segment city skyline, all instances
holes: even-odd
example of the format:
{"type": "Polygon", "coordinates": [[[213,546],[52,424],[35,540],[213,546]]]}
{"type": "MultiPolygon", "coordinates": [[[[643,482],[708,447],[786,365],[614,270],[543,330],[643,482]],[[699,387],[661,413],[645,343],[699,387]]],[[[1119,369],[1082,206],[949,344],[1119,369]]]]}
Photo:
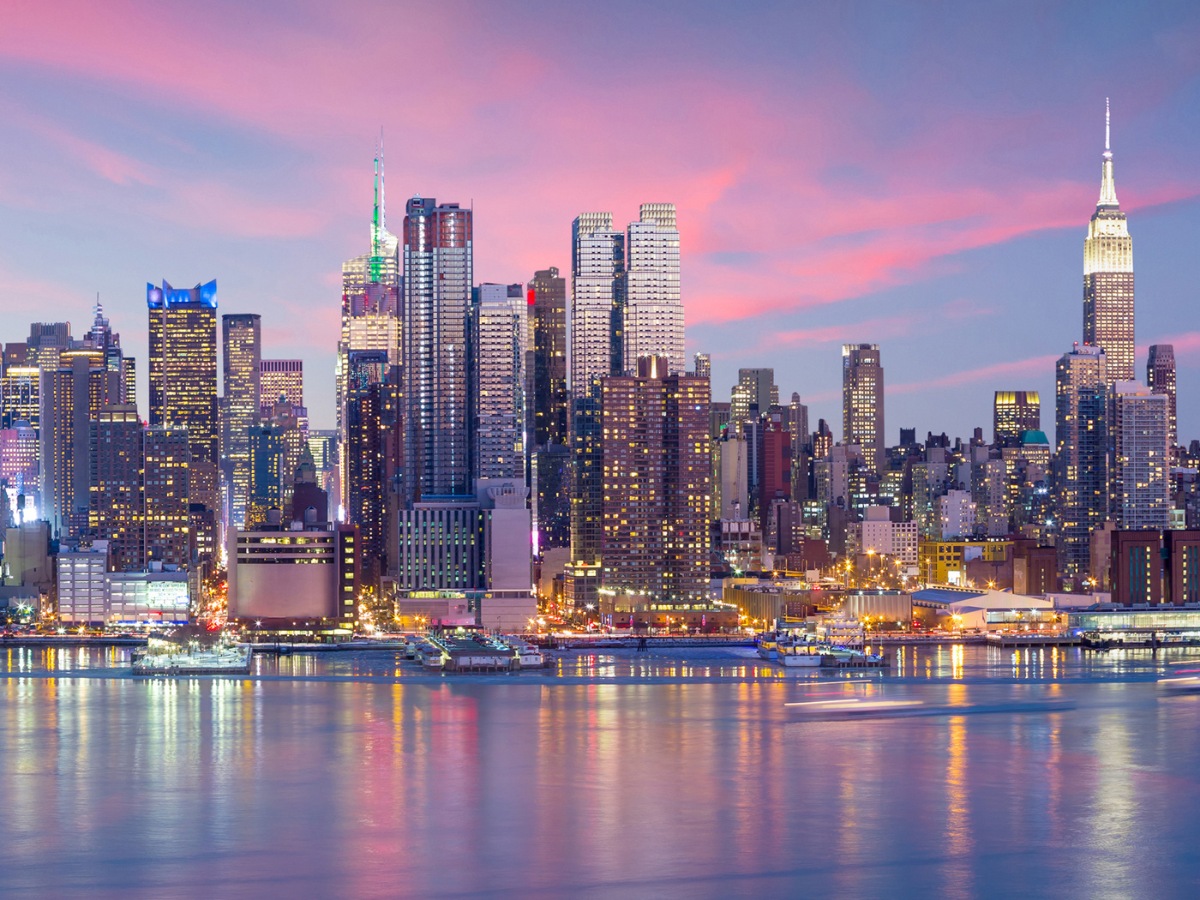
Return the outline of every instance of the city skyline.
{"type": "MultiPolygon", "coordinates": [[[[994,390],[1053,391],[1054,361],[1080,337],[1079,250],[1099,189],[1104,97],[1113,98],[1112,144],[1122,205],[1138,247],[1138,346],[1134,370],[1140,374],[1149,344],[1174,344],[1182,395],[1198,387],[1200,334],[1182,320],[1199,265],[1189,252],[1200,186],[1195,157],[1199,16],[1183,6],[1137,11],[1070,4],[1040,13],[1037,30],[994,21],[995,7],[944,15],[916,10],[908,27],[866,28],[866,13],[753,9],[741,14],[701,5],[683,26],[679,6],[654,8],[637,36],[579,10],[560,14],[598,39],[501,53],[481,43],[483,33],[523,34],[522,48],[564,21],[540,23],[536,7],[503,23],[486,9],[461,29],[438,10],[405,11],[405,32],[486,48],[426,106],[404,90],[405,61],[394,62],[392,94],[362,91],[364,76],[318,64],[313,74],[294,72],[301,40],[344,59],[347,45],[369,49],[402,27],[387,8],[361,4],[335,23],[310,8],[242,12],[245,22],[145,8],[115,29],[97,27],[84,7],[53,33],[36,17],[17,10],[0,55],[11,74],[5,115],[20,138],[3,149],[1,287],[16,317],[84,322],[97,291],[134,357],[147,357],[136,307],[147,275],[187,285],[218,276],[224,313],[262,313],[264,352],[304,360],[313,427],[331,427],[340,263],[364,251],[370,236],[373,147],[380,124],[387,134],[394,214],[411,195],[456,197],[477,212],[475,281],[522,284],[547,267],[570,268],[570,222],[583,209],[611,209],[616,223],[634,222],[644,200],[677,204],[688,351],[713,354],[713,398],[723,400],[741,367],[774,366],[782,395],[798,392],[814,419],[839,420],[838,353],[843,342],[876,342],[888,359],[888,445],[902,426],[965,435],[989,424],[994,390]],[[135,46],[183,44],[194,33],[221,49],[221,67],[178,67],[129,52],[135,46]],[[648,75],[657,75],[627,110],[640,139],[596,135],[590,123],[648,75]],[[588,95],[579,112],[559,112],[564,90],[578,89],[604,47],[613,84],[588,95]],[[784,38],[808,29],[831,35],[825,50],[796,51],[784,38]],[[452,136],[492,128],[476,149],[448,151],[452,136]],[[290,40],[250,45],[233,32],[238,24],[249,34],[265,29],[290,40]],[[971,50],[986,36],[996,61],[981,68],[971,50]],[[664,59],[650,63],[638,50],[660,38],[664,59]],[[524,135],[538,121],[552,153],[524,135]],[[406,140],[407,127],[420,120],[423,141],[406,140]],[[72,241],[69,259],[45,235],[72,241]],[[913,62],[933,49],[936,65],[913,62]],[[233,78],[256,89],[232,92],[233,78]]],[[[1187,403],[1180,407],[1180,439],[1200,432],[1187,403]]]]}

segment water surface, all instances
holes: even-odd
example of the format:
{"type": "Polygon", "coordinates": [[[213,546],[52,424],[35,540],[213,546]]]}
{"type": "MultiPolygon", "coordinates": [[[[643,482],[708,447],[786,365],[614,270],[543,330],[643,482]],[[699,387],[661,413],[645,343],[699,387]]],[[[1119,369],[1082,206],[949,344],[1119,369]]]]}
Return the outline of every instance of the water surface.
{"type": "Polygon", "coordinates": [[[258,660],[251,678],[132,679],[123,668],[128,651],[6,649],[0,657],[0,893],[14,897],[535,896],[633,897],[862,896],[1191,897],[1200,878],[1200,740],[1200,696],[1162,697],[1152,681],[1158,673],[1185,670],[1196,657],[1140,651],[1113,654],[946,646],[895,650],[893,671],[832,678],[781,670],[737,649],[569,654],[547,675],[437,677],[389,654],[351,653],[258,660]],[[800,718],[787,704],[832,693],[918,700],[945,711],[933,717],[816,721],[800,718]]]}

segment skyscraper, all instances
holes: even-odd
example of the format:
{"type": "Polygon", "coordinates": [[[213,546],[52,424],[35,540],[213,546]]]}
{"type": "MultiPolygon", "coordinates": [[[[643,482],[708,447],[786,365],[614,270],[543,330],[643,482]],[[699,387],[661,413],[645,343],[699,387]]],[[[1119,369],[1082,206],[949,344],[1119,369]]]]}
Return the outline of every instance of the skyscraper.
{"type": "Polygon", "coordinates": [[[164,281],[162,287],[147,284],[147,301],[149,316],[149,425],[186,429],[189,447],[188,478],[191,502],[202,504],[215,513],[218,509],[217,338],[216,334],[217,284],[215,280],[189,289],[176,289],[164,281]]]}
{"type": "Polygon", "coordinates": [[[1169,526],[1170,496],[1170,478],[1168,432],[1169,398],[1136,382],[1117,382],[1112,389],[1112,424],[1113,464],[1111,488],[1112,518],[1122,530],[1163,529],[1169,526]]]}
{"type": "Polygon", "coordinates": [[[637,375],[614,376],[603,380],[602,417],[602,456],[603,462],[602,539],[603,581],[606,588],[642,595],[652,602],[695,602],[707,599],[709,574],[711,464],[709,446],[709,381],[701,376],[670,373],[666,357],[641,357],[637,375]]]}
{"type": "MultiPolygon", "coordinates": [[[[387,350],[391,364],[397,364],[400,346],[399,289],[401,278],[398,238],[386,229],[386,219],[383,148],[381,138],[374,162],[374,193],[369,252],[343,263],[341,318],[341,333],[336,364],[335,402],[338,431],[342,433],[343,398],[348,370],[348,354],[354,350],[387,350]]],[[[278,400],[278,395],[266,401],[272,404],[278,400]]]]}
{"type": "Polygon", "coordinates": [[[1103,153],[1101,190],[1097,208],[1090,221],[1084,247],[1083,343],[1103,348],[1106,355],[1108,384],[1134,379],[1134,312],[1134,281],[1132,243],[1125,214],[1121,211],[1115,191],[1108,105],[1106,100],[1105,149],[1103,153]]]}
{"type": "Polygon", "coordinates": [[[260,387],[259,404],[263,415],[283,397],[296,408],[304,408],[303,389],[303,361],[299,359],[262,359],[260,366],[260,387]]]}
{"type": "Polygon", "coordinates": [[[247,499],[243,524],[237,526],[237,530],[255,529],[267,521],[269,511],[273,509],[284,510],[283,486],[285,477],[284,450],[281,429],[267,421],[260,421],[249,428],[247,433],[248,465],[247,499]]]}
{"type": "Polygon", "coordinates": [[[438,204],[434,199],[416,197],[407,202],[403,241],[403,360],[402,364],[405,478],[404,495],[409,503],[425,495],[464,496],[471,493],[471,468],[468,420],[467,319],[473,281],[473,214],[455,203],[438,204]]]}
{"type": "Polygon", "coordinates": [[[1168,396],[1168,435],[1169,447],[1174,448],[1178,442],[1176,394],[1176,371],[1173,345],[1169,344],[1150,345],[1147,367],[1147,384],[1154,393],[1168,396]]]}
{"type": "Polygon", "coordinates": [[[25,422],[37,430],[40,424],[41,371],[37,366],[23,365],[6,365],[0,377],[0,428],[14,428],[18,422],[25,422]]]}
{"type": "Polygon", "coordinates": [[[623,349],[621,341],[624,300],[625,235],[612,229],[612,213],[581,213],[572,224],[571,389],[572,397],[586,396],[597,379],[620,371],[623,364],[623,349]]]}
{"type": "Polygon", "coordinates": [[[571,419],[570,562],[565,571],[564,590],[567,602],[580,609],[596,602],[600,581],[600,556],[603,532],[600,379],[621,371],[623,360],[622,330],[624,303],[625,234],[613,230],[611,213],[582,213],[572,224],[571,395],[571,419]]]}
{"type": "Polygon", "coordinates": [[[239,529],[245,528],[246,507],[249,499],[250,473],[250,429],[260,421],[261,316],[254,314],[227,314],[222,316],[223,395],[221,407],[221,456],[224,505],[227,525],[239,529]]]}
{"type": "Polygon", "coordinates": [[[843,395],[843,443],[860,446],[867,469],[878,474],[884,461],[884,375],[878,346],[874,344],[845,344],[842,351],[843,395]]]}
{"type": "Polygon", "coordinates": [[[40,375],[42,382],[40,424],[40,464],[43,495],[42,512],[56,533],[63,537],[79,536],[87,530],[91,473],[91,424],[105,406],[122,401],[120,372],[106,370],[102,352],[93,348],[60,351],[60,364],[54,368],[42,368],[40,375]]]}
{"type": "Polygon", "coordinates": [[[89,530],[95,537],[109,541],[111,568],[115,571],[140,571],[146,565],[143,484],[143,442],[142,427],[135,404],[113,403],[101,409],[92,424],[91,485],[89,515],[89,530]]]}
{"type": "Polygon", "coordinates": [[[190,444],[188,431],[180,427],[151,425],[143,430],[144,490],[144,545],[147,558],[188,569],[191,560],[192,543],[189,530],[189,466],[190,444]]]}
{"type": "Polygon", "coordinates": [[[771,407],[779,405],[779,390],[774,380],[774,368],[741,368],[738,374],[738,382],[731,394],[731,420],[740,426],[751,418],[758,418],[769,413],[771,407]]]}
{"type": "Polygon", "coordinates": [[[347,523],[359,526],[364,565],[372,570],[367,574],[368,584],[376,579],[380,570],[379,561],[387,557],[385,526],[385,501],[388,488],[385,469],[385,432],[389,423],[395,372],[386,352],[381,350],[351,351],[346,385],[345,444],[343,456],[347,463],[342,475],[347,502],[345,509],[347,523]]]}
{"type": "Polygon", "coordinates": [[[637,360],[652,355],[666,355],[672,372],[684,372],[686,368],[684,313],[680,293],[680,247],[675,205],[667,203],[645,203],[640,206],[638,221],[630,224],[628,229],[624,300],[623,335],[624,372],[631,374],[638,371],[637,360]]]}
{"type": "Polygon", "coordinates": [[[524,485],[526,469],[526,419],[525,372],[527,327],[527,302],[522,285],[482,284],[473,291],[470,337],[471,407],[473,478],[519,479],[524,485]]]}
{"type": "Polygon", "coordinates": [[[1022,435],[1027,431],[1040,431],[1040,397],[1037,391],[995,391],[994,396],[994,443],[1002,447],[1017,447],[1021,445],[1022,435]]]}
{"type": "Polygon", "coordinates": [[[534,433],[533,440],[537,446],[544,447],[550,444],[566,445],[568,431],[567,372],[566,281],[555,267],[536,272],[528,285],[534,347],[533,394],[532,398],[534,433]]]}
{"type": "Polygon", "coordinates": [[[1077,344],[1073,351],[1062,356],[1056,365],[1056,427],[1055,484],[1057,496],[1059,570],[1067,577],[1082,578],[1088,573],[1090,565],[1090,543],[1092,532],[1105,521],[1108,511],[1108,381],[1106,353],[1099,347],[1077,344]]]}
{"type": "Polygon", "coordinates": [[[123,354],[120,342],[120,336],[112,330],[109,320],[103,313],[103,307],[97,297],[92,327],[85,335],[82,342],[83,348],[96,350],[100,352],[105,370],[119,374],[120,382],[121,402],[136,404],[135,359],[123,354]]]}

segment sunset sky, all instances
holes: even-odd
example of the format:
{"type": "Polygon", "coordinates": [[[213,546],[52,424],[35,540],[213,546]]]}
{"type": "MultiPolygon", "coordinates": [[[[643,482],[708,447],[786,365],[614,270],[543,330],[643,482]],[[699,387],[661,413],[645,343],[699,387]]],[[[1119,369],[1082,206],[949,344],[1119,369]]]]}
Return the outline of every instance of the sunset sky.
{"type": "Polygon", "coordinates": [[[0,303],[3,341],[23,339],[32,320],[69,320],[81,336],[97,292],[138,367],[145,410],[146,281],[218,281],[220,312],[261,312],[266,357],[303,357],[312,424],[331,427],[341,262],[368,249],[373,149],[381,126],[385,134],[389,230],[400,232],[405,198],[416,194],[475,207],[475,281],[516,282],[551,264],[570,274],[570,222],[580,211],[607,210],[623,225],[648,201],[678,204],[688,349],[714,354],[714,399],[727,400],[739,366],[774,366],[783,399],[797,390],[840,439],[840,344],[879,342],[886,373],[886,443],[896,443],[901,425],[965,436],[978,424],[989,437],[994,389],[1040,389],[1044,428],[1053,433],[1053,364],[1082,334],[1082,244],[1099,189],[1105,96],[1111,97],[1117,192],[1134,238],[1140,374],[1149,343],[1174,342],[1179,360],[1180,438],[1200,438],[1200,15],[1196,3],[1095,3],[607,3],[0,2],[0,303]]]}

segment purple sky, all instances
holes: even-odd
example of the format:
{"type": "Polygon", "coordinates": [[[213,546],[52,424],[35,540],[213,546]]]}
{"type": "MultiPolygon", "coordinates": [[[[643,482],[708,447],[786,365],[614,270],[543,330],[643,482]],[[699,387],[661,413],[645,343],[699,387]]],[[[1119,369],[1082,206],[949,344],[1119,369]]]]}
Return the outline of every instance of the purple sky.
{"type": "Polygon", "coordinates": [[[1105,95],[1112,98],[1117,190],[1134,236],[1139,346],[1174,341],[1179,362],[1180,438],[1200,437],[1200,326],[1193,312],[1200,275],[1200,8],[1193,3],[936,4],[656,3],[136,3],[10,2],[1,26],[0,282],[6,341],[24,337],[29,320],[68,320],[82,334],[97,290],[127,349],[145,357],[144,283],[165,278],[180,287],[217,277],[221,312],[261,312],[266,356],[304,358],[309,412],[317,426],[330,425],[341,262],[368,247],[373,147],[381,125],[386,133],[390,230],[400,231],[404,198],[415,194],[475,205],[476,281],[525,282],[536,268],[570,265],[570,220],[582,210],[609,210],[624,224],[644,200],[678,204],[689,348],[714,354],[714,398],[726,400],[739,366],[774,366],[783,398],[797,390],[840,438],[840,344],[877,341],[887,371],[887,443],[903,425],[964,435],[990,422],[993,389],[1040,389],[1046,430],[1053,431],[1053,361],[1081,337],[1082,241],[1099,189],[1105,95]]]}

